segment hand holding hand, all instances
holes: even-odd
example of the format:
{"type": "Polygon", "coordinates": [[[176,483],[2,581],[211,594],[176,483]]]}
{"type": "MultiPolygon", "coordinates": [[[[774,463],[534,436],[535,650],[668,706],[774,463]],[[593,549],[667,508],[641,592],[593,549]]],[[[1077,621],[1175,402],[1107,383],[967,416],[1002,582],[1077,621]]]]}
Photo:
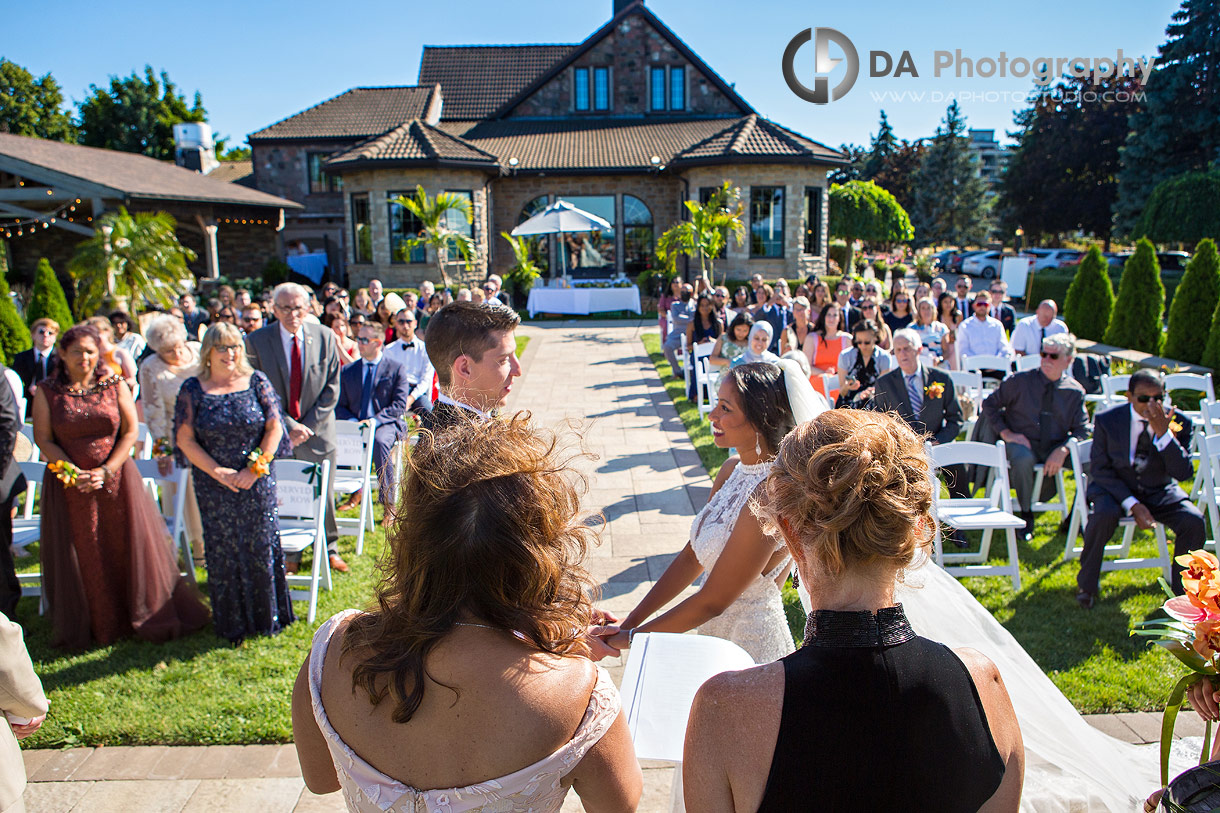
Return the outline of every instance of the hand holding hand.
{"type": "Polygon", "coordinates": [[[592,625],[587,630],[586,637],[590,652],[590,659],[596,662],[606,657],[615,657],[620,654],[620,650],[607,644],[608,638],[619,632],[619,628],[615,625],[592,625]]]}
{"type": "Polygon", "coordinates": [[[46,715],[44,714],[30,720],[27,724],[21,725],[10,723],[13,732],[17,739],[23,739],[35,733],[40,727],[45,720],[46,715]]]}
{"type": "Polygon", "coordinates": [[[289,439],[294,446],[298,446],[308,441],[314,434],[309,428],[303,426],[299,426],[289,431],[289,439]]]}
{"type": "Polygon", "coordinates": [[[1055,477],[1062,469],[1068,453],[1064,447],[1060,447],[1050,454],[1044,464],[1044,477],[1055,477]]]}
{"type": "Polygon", "coordinates": [[[629,630],[624,630],[620,629],[612,635],[603,639],[608,646],[618,651],[629,649],[631,634],[629,630]]]}
{"type": "Polygon", "coordinates": [[[245,468],[235,473],[233,477],[232,484],[236,489],[247,490],[256,482],[257,478],[249,468],[245,468]]]}
{"type": "Polygon", "coordinates": [[[213,478],[233,492],[238,491],[234,483],[234,478],[237,473],[234,469],[226,467],[218,467],[212,474],[213,478]]]}
{"type": "Polygon", "coordinates": [[[1155,520],[1147,507],[1141,503],[1137,503],[1131,507],[1131,514],[1135,520],[1138,527],[1145,530],[1149,530],[1153,528],[1155,524],[1155,520]]]}

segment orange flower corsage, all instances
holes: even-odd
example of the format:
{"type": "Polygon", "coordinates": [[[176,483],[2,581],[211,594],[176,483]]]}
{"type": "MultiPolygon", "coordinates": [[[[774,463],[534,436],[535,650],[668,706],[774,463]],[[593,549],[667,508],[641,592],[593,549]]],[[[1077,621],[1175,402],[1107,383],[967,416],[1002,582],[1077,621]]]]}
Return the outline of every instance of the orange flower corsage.
{"type": "Polygon", "coordinates": [[[62,484],[69,486],[75,485],[79,475],[80,471],[76,466],[66,460],[61,460],[52,462],[47,465],[47,469],[53,473],[62,484]]]}
{"type": "Polygon", "coordinates": [[[926,386],[924,392],[927,397],[933,399],[938,399],[943,396],[945,388],[943,384],[938,382],[934,382],[926,386]]]}
{"type": "Polygon", "coordinates": [[[262,452],[261,448],[257,448],[250,452],[247,458],[249,470],[258,478],[265,476],[270,473],[269,464],[274,456],[262,452]]]}
{"type": "Polygon", "coordinates": [[[173,447],[168,438],[159,438],[155,440],[152,449],[153,458],[167,458],[173,455],[173,447]]]}

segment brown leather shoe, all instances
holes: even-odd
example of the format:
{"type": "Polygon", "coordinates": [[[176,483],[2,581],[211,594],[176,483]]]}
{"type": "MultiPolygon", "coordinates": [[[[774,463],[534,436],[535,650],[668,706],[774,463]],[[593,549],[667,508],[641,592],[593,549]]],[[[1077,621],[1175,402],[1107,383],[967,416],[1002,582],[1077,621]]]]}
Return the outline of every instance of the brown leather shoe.
{"type": "Polygon", "coordinates": [[[350,495],[346,501],[339,505],[337,510],[344,511],[358,507],[361,503],[362,497],[362,491],[357,491],[350,495]]]}
{"type": "Polygon", "coordinates": [[[299,562],[291,561],[285,563],[286,574],[290,575],[297,574],[300,566],[299,562]]]}
{"type": "Polygon", "coordinates": [[[349,565],[337,554],[330,554],[329,559],[330,567],[339,572],[346,573],[350,571],[349,565]]]}

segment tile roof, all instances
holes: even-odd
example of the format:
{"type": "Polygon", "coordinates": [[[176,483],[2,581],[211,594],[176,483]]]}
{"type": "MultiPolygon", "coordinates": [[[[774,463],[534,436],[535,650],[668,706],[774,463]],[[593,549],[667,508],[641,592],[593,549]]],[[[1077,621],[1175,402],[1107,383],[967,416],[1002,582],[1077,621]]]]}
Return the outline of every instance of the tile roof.
{"type": "Polygon", "coordinates": [[[387,162],[429,165],[481,165],[491,169],[498,169],[497,157],[456,136],[416,119],[405,123],[382,135],[367,140],[331,158],[327,163],[327,169],[342,169],[369,162],[387,162]]]}
{"type": "Polygon", "coordinates": [[[100,197],[153,199],[245,205],[290,209],[303,208],[300,204],[142,155],[70,144],[11,134],[0,134],[0,167],[19,175],[46,182],[70,184],[70,180],[58,180],[55,176],[78,180],[92,186],[100,197]]]}
{"type": "Polygon", "coordinates": [[[517,158],[517,171],[651,171],[651,157],[659,157],[660,164],[699,163],[739,163],[745,161],[786,161],[837,163],[843,161],[841,154],[753,115],[739,118],[690,118],[682,119],[632,118],[530,120],[514,119],[480,122],[441,122],[440,128],[499,158],[501,166],[508,167],[510,158],[517,158]]]}
{"type": "Polygon", "coordinates": [[[673,157],[674,165],[752,161],[797,161],[816,160],[833,163],[843,163],[846,157],[838,151],[787,129],[755,114],[737,120],[731,125],[709,137],[691,145],[673,157]]]}
{"type": "Polygon", "coordinates": [[[526,45],[453,46],[424,46],[418,78],[420,84],[440,84],[443,100],[441,120],[471,120],[484,118],[515,96],[559,61],[565,59],[577,46],[569,44],[532,44],[526,45]]]}
{"type": "Polygon", "coordinates": [[[241,161],[223,161],[207,175],[212,178],[248,187],[255,188],[253,173],[253,160],[243,160],[241,161]]]}
{"type": "Polygon", "coordinates": [[[250,140],[265,139],[363,138],[382,134],[411,119],[426,119],[438,88],[432,84],[424,86],[377,87],[356,87],[249,135],[250,140]]]}

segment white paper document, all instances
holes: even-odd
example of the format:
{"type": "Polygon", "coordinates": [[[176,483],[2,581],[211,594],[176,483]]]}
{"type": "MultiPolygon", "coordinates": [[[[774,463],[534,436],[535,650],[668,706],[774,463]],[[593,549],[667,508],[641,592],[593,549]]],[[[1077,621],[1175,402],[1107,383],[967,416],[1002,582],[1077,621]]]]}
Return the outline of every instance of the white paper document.
{"type": "Polygon", "coordinates": [[[703,683],[719,673],[744,669],[755,665],[749,654],[734,643],[717,637],[674,633],[642,633],[634,635],[622,682],[621,693],[637,758],[681,762],[687,723],[695,694],[703,683]]]}

